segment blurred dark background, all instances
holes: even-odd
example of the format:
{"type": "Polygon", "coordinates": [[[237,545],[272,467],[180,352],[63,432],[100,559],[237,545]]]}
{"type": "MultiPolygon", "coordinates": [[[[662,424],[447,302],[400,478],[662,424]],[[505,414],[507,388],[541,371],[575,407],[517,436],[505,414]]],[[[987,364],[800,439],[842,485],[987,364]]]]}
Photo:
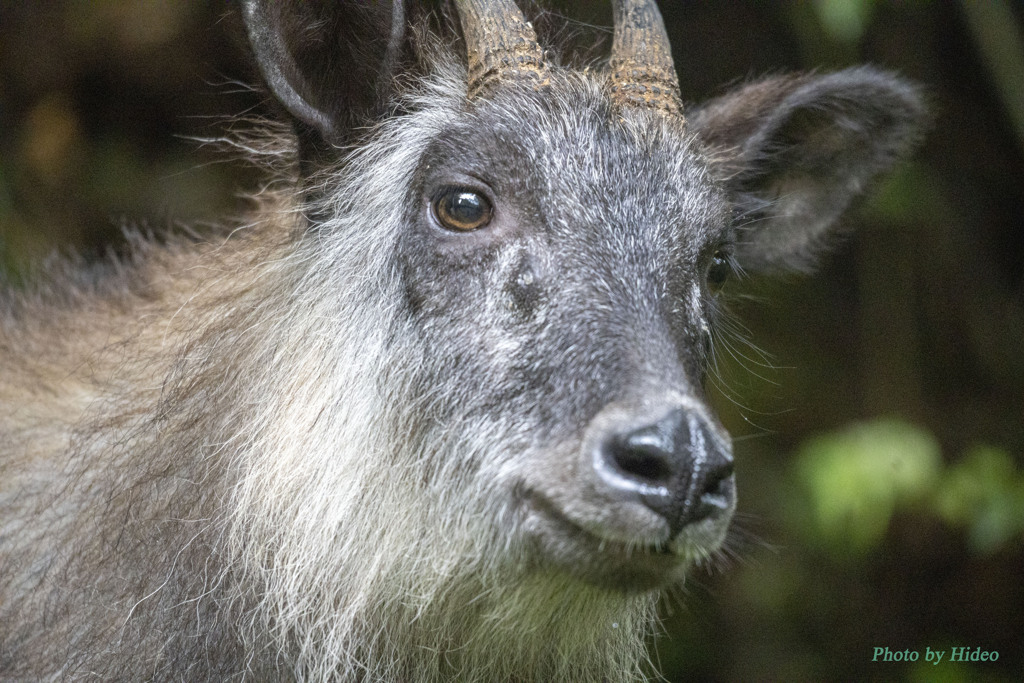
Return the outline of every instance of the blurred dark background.
{"type": "MultiPolygon", "coordinates": [[[[733,283],[731,309],[746,331],[717,345],[719,409],[736,438],[741,504],[737,527],[724,558],[664,601],[665,633],[652,646],[668,680],[889,680],[932,681],[1019,680],[1024,668],[1024,116],[1024,5],[1006,0],[826,0],[778,2],[663,2],[684,95],[692,103],[722,93],[728,85],[766,74],[870,62],[922,83],[934,108],[935,122],[920,152],[845,219],[851,233],[811,276],[733,283]],[[948,662],[951,647],[999,653],[996,662],[948,662]],[[917,662],[871,661],[877,647],[920,653],[917,662]],[[942,663],[925,662],[926,648],[945,652],[942,663]]],[[[196,140],[225,134],[232,116],[268,113],[264,97],[243,85],[255,81],[230,3],[134,0],[0,2],[0,274],[17,285],[54,250],[96,256],[121,244],[120,227],[128,222],[158,231],[176,223],[199,224],[242,209],[238,191],[255,189],[259,174],[196,140]]],[[[578,23],[574,42],[591,47],[611,21],[607,2],[565,0],[547,5],[578,23]]]]}

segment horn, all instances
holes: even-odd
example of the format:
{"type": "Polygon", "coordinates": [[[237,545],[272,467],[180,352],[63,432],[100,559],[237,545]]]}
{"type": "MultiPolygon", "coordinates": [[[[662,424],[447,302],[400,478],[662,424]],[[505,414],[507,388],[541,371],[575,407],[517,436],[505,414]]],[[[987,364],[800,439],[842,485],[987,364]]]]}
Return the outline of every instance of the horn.
{"type": "Polygon", "coordinates": [[[474,99],[487,92],[501,81],[532,81],[537,88],[547,84],[549,80],[548,68],[544,62],[542,50],[538,43],[533,27],[524,17],[512,0],[455,0],[466,42],[469,71],[468,84],[468,98],[474,99]]]}
{"type": "Polygon", "coordinates": [[[681,117],[682,107],[678,79],[671,56],[671,50],[661,14],[653,0],[614,0],[614,35],[612,51],[609,63],[611,100],[619,106],[639,106],[663,111],[681,117]]]}

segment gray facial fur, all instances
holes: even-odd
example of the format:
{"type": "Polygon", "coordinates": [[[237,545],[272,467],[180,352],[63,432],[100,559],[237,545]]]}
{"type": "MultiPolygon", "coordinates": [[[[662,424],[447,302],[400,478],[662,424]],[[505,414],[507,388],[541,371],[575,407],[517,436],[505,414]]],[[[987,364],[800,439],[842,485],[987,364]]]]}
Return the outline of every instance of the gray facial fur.
{"type": "MultiPolygon", "coordinates": [[[[643,643],[655,628],[658,597],[721,549],[737,501],[731,442],[704,399],[703,383],[720,304],[718,288],[730,272],[805,268],[828,242],[842,212],[911,149],[927,116],[915,86],[870,67],[821,76],[774,77],[744,86],[680,114],[674,87],[648,102],[643,90],[672,76],[663,39],[657,79],[562,66],[553,51],[528,44],[530,79],[500,66],[471,94],[460,9],[501,11],[522,37],[533,33],[512,2],[482,5],[460,0],[447,16],[418,3],[245,0],[244,17],[258,65],[286,120],[239,144],[271,158],[276,175],[251,216],[208,237],[134,238],[132,256],[91,272],[64,262],[28,293],[0,291],[0,679],[40,680],[552,681],[639,681],[651,671],[643,643]],[[438,218],[438,200],[455,191],[491,207],[467,230],[438,218]]],[[[617,5],[619,16],[645,19],[631,43],[661,33],[656,7],[617,5]]],[[[487,60],[487,30],[479,30],[478,53],[487,60]]]]}

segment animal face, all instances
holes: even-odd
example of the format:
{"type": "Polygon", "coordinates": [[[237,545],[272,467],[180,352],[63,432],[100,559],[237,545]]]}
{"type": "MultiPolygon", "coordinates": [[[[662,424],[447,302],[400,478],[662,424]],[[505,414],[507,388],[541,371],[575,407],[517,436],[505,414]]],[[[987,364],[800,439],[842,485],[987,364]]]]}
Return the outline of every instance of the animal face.
{"type": "Polygon", "coordinates": [[[731,442],[705,399],[705,375],[729,274],[807,266],[829,237],[844,209],[912,146],[925,114],[916,88],[887,73],[861,68],[829,75],[778,77],[747,84],[699,107],[684,107],[657,7],[649,0],[615,0],[615,35],[608,62],[577,70],[558,61],[511,0],[456,0],[440,9],[432,3],[245,0],[241,7],[259,70],[291,128],[268,126],[259,150],[284,149],[279,175],[251,220],[209,240],[136,238],[132,257],[87,275],[70,263],[35,295],[2,295],[0,396],[15,409],[0,412],[0,441],[11,455],[0,466],[0,569],[0,638],[6,644],[0,670],[19,680],[65,679],[86,672],[104,678],[484,681],[637,680],[645,676],[644,638],[654,627],[659,593],[721,547],[737,501],[731,442]]]}
{"type": "Polygon", "coordinates": [[[682,124],[645,111],[616,115],[601,89],[585,79],[567,78],[548,89],[512,88],[459,115],[426,148],[416,170],[398,253],[407,306],[426,347],[446,359],[432,378],[438,422],[448,425],[482,419],[502,426],[509,441],[527,433],[533,458],[519,458],[497,445],[493,457],[505,459],[507,504],[520,510],[544,558],[589,580],[628,589],[657,587],[676,578],[687,562],[720,544],[734,504],[729,440],[704,403],[702,387],[714,300],[732,249],[729,205],[682,124]]]}
{"type": "Polygon", "coordinates": [[[295,121],[304,175],[335,216],[308,226],[321,234],[331,221],[358,218],[361,193],[390,196],[393,238],[383,257],[399,282],[400,301],[387,302],[406,328],[404,358],[416,358],[406,423],[426,480],[484,516],[519,568],[535,565],[628,593],[665,587],[720,546],[736,503],[731,442],[705,401],[703,384],[721,287],[734,269],[767,270],[806,263],[854,196],[908,147],[923,111],[913,88],[886,74],[860,69],[823,77],[782,77],[754,83],[693,110],[684,111],[660,15],[652,2],[617,2],[615,35],[608,67],[578,71],[550,61],[514,2],[455,2],[468,69],[405,25],[415,7],[331,8],[317,4],[292,8],[255,1],[245,4],[249,31],[265,79],[295,121]],[[376,60],[354,77],[338,31],[376,60]],[[334,168],[358,178],[360,164],[376,165],[367,182],[325,183],[334,168]],[[390,143],[393,154],[367,152],[390,143]]]}

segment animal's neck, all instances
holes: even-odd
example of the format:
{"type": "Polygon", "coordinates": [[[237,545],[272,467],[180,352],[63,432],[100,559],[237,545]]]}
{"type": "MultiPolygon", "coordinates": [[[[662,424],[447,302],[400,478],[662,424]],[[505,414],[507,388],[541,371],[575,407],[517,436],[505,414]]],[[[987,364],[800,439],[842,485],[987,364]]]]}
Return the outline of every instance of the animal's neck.
{"type": "Polygon", "coordinates": [[[294,634],[298,678],[305,680],[406,680],[427,683],[445,681],[635,681],[650,673],[644,642],[654,623],[654,598],[648,595],[630,597],[586,586],[567,576],[539,573],[516,580],[482,584],[471,580],[451,587],[425,604],[411,604],[408,592],[380,587],[374,595],[387,597],[359,605],[354,614],[347,612],[329,623],[307,625],[318,629],[316,633],[294,634]]]}

